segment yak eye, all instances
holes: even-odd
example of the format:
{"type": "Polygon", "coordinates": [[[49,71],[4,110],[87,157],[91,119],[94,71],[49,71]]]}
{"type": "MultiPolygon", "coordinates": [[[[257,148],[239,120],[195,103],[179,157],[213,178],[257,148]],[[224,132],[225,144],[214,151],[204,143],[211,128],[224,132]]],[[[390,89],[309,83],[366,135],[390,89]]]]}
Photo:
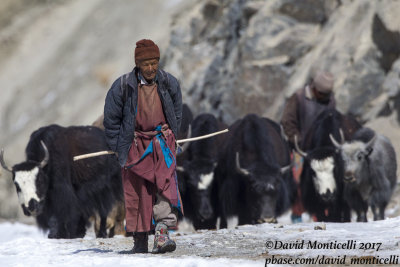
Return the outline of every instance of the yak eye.
{"type": "Polygon", "coordinates": [[[361,161],[362,160],[364,155],[362,154],[364,153],[359,152],[361,153],[358,153],[357,157],[358,161],[361,161]]]}
{"type": "Polygon", "coordinates": [[[16,191],[18,192],[21,192],[21,190],[18,183],[14,183],[16,187],[16,191]]]}

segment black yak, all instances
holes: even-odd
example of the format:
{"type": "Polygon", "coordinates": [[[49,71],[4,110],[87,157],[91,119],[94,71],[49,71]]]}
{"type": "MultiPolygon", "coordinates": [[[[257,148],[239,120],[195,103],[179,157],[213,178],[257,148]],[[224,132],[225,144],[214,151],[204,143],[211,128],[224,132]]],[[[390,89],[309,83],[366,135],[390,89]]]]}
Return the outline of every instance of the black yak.
{"type": "Polygon", "coordinates": [[[101,216],[101,222],[98,237],[106,237],[106,219],[115,202],[122,200],[122,186],[119,163],[114,155],[96,157],[73,161],[73,156],[99,151],[108,150],[103,131],[95,127],[87,126],[63,127],[56,125],[52,125],[38,129],[32,133],[26,149],[26,161],[9,168],[5,164],[2,151],[0,159],[2,167],[11,172],[21,206],[26,216],[35,216],[38,226],[43,230],[49,230],[48,238],[76,238],[84,236],[89,222],[89,218],[97,213],[101,216]]]}

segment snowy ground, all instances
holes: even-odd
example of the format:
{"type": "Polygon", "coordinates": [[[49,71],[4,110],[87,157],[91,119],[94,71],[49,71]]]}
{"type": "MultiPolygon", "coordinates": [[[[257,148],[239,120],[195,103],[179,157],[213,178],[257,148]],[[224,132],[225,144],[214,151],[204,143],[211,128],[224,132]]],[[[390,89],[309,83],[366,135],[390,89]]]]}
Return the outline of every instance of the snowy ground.
{"type": "MultiPolygon", "coordinates": [[[[347,266],[365,266],[368,260],[379,259],[383,264],[378,266],[400,266],[400,217],[377,222],[359,223],[326,223],[276,224],[246,225],[227,230],[188,232],[176,232],[171,235],[177,242],[177,248],[175,252],[163,255],[142,254],[138,255],[119,255],[118,251],[129,250],[132,246],[132,238],[119,236],[109,239],[96,239],[91,231],[85,238],[70,240],[50,240],[33,225],[6,222],[0,223],[0,266],[155,266],[230,266],[265,266],[267,260],[281,261],[290,259],[299,261],[304,264],[306,260],[320,260],[314,265],[321,265],[321,260],[336,260],[335,264],[325,264],[324,266],[341,265],[345,262],[347,266]],[[356,265],[351,263],[352,257],[361,260],[363,264],[356,265]],[[291,249],[287,248],[292,245],[291,249]]],[[[303,264],[277,265],[268,262],[268,266],[303,266],[303,264]]],[[[152,246],[152,235],[148,247],[152,246]]]]}

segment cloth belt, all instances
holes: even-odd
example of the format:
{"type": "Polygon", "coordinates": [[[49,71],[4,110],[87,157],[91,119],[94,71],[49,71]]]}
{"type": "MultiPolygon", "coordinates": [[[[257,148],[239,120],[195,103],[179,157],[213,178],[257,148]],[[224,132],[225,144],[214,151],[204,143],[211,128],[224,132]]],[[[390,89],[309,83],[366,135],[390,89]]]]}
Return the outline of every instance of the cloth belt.
{"type": "Polygon", "coordinates": [[[158,140],[159,143],[161,148],[165,163],[169,169],[171,165],[172,165],[175,160],[175,159],[172,152],[166,143],[164,139],[169,133],[166,131],[169,129],[167,124],[163,124],[165,125],[159,125],[152,131],[142,132],[144,131],[135,131],[135,143],[137,137],[143,137],[152,138],[151,142],[150,143],[138,161],[126,167],[127,169],[131,168],[142,161],[145,157],[153,153],[154,151],[153,145],[154,137],[158,140]]]}

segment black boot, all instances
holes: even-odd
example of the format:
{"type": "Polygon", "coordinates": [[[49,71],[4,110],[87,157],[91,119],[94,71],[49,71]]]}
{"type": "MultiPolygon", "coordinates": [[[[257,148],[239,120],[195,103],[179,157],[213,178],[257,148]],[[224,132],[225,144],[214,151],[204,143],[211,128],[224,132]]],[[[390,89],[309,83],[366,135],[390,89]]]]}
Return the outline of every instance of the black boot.
{"type": "Polygon", "coordinates": [[[146,232],[137,232],[133,234],[134,241],[134,245],[133,250],[132,248],[133,253],[148,253],[148,233],[146,232]]]}
{"type": "Polygon", "coordinates": [[[175,251],[176,247],[176,243],[171,239],[170,238],[168,233],[168,229],[166,225],[162,223],[158,223],[156,227],[155,232],[154,244],[152,252],[154,254],[169,252],[175,251]]]}
{"type": "Polygon", "coordinates": [[[148,233],[146,232],[136,232],[134,233],[133,234],[134,245],[132,249],[132,250],[118,252],[121,254],[125,254],[144,253],[148,253],[148,233]]]}

